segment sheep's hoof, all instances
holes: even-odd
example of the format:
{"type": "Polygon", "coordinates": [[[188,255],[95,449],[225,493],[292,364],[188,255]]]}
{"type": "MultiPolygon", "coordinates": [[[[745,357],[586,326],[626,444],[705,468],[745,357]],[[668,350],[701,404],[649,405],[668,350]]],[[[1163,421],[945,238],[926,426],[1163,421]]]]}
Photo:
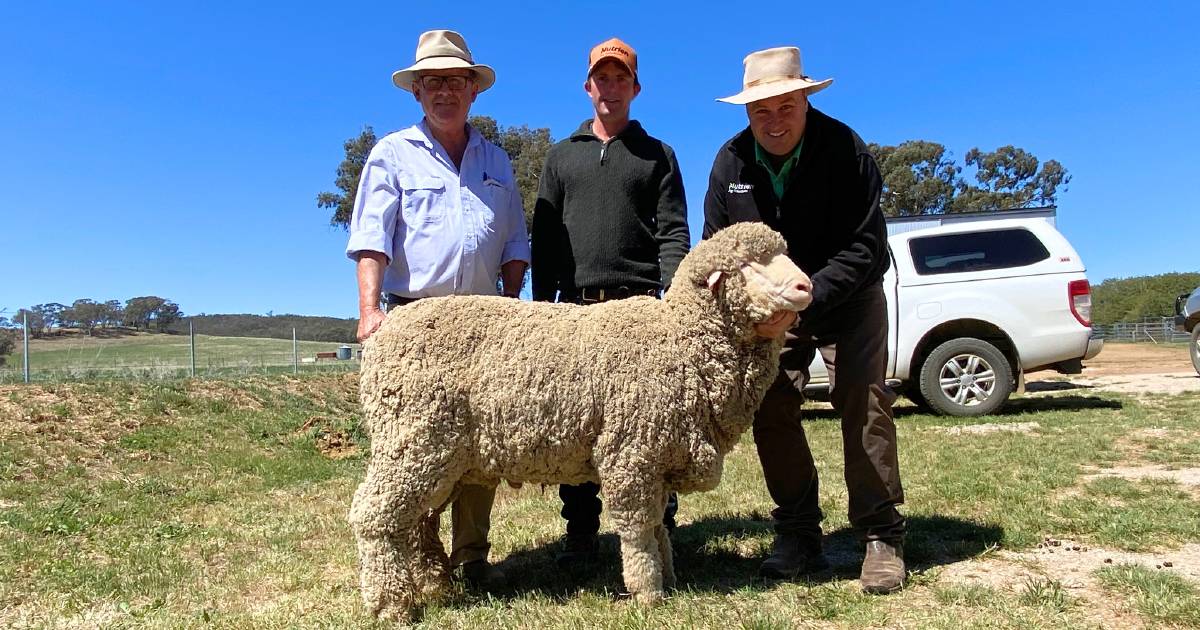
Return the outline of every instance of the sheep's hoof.
{"type": "Polygon", "coordinates": [[[660,603],[664,600],[664,592],[661,590],[650,590],[648,591],[641,591],[633,594],[633,598],[639,605],[648,606],[653,606],[660,603]]]}
{"type": "Polygon", "coordinates": [[[389,622],[401,624],[407,624],[416,620],[415,611],[412,607],[403,605],[396,602],[390,602],[380,605],[372,611],[373,616],[379,620],[389,622]]]}

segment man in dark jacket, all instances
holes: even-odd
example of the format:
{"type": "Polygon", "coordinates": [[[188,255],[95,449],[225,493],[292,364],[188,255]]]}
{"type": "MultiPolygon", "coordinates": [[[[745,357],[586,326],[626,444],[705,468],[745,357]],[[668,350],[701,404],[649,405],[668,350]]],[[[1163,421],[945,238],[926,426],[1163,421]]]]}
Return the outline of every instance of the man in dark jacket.
{"type": "MultiPolygon", "coordinates": [[[[640,91],[636,54],[629,45],[614,37],[592,48],[584,89],[591,99],[595,115],[569,137],[549,149],[542,174],[531,234],[533,299],[588,304],[640,295],[657,296],[668,284],[690,245],[682,178],[672,148],[647,134],[638,122],[630,119],[630,104],[640,91]]],[[[587,483],[575,486],[561,485],[559,491],[563,504],[562,515],[567,521],[567,535],[556,561],[565,567],[595,557],[601,507],[598,484],[587,483]]],[[[663,517],[668,527],[674,527],[674,493],[663,517]]]]}
{"type": "Polygon", "coordinates": [[[822,551],[817,471],[798,415],[811,362],[819,350],[829,372],[832,403],[841,418],[850,523],[862,532],[867,544],[860,582],[867,593],[886,593],[901,589],[905,573],[902,552],[905,522],[896,507],[903,501],[897,458],[896,432],[892,414],[894,395],[884,384],[887,356],[887,317],[882,278],[890,263],[884,219],[879,204],[882,182],[878,169],[860,137],[846,125],[808,106],[808,96],[827,87],[833,80],[813,81],[802,73],[799,49],[788,47],[755,52],[745,58],[744,91],[720,101],[745,105],[750,125],[725,144],[715,157],[705,201],[704,238],[730,223],[761,220],[783,234],[793,261],[813,279],[812,304],[786,333],[779,377],[769,390],[755,418],[753,432],[768,489],[777,506],[773,512],[776,534],[773,550],[759,571],[766,578],[788,578],[829,567],[822,551]]]}

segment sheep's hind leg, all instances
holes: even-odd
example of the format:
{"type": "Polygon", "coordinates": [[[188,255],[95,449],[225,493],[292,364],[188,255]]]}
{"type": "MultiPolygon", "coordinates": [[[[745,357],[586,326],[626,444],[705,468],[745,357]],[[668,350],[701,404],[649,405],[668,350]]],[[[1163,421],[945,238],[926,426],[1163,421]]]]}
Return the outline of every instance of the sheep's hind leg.
{"type": "Polygon", "coordinates": [[[657,541],[662,564],[662,581],[664,589],[673,589],[676,585],[676,578],[673,563],[673,552],[668,531],[666,527],[659,522],[655,527],[655,537],[657,541]]]}
{"type": "MultiPolygon", "coordinates": [[[[440,450],[436,458],[428,449],[415,454],[412,449],[402,453],[377,453],[373,456],[364,480],[355,493],[349,516],[357,541],[362,596],[367,609],[378,618],[408,621],[414,607],[437,600],[449,590],[449,576],[444,565],[434,561],[427,530],[430,525],[430,512],[441,506],[451,494],[458,476],[451,468],[452,449],[440,450]]],[[[436,538],[436,520],[433,533],[436,538]]]]}

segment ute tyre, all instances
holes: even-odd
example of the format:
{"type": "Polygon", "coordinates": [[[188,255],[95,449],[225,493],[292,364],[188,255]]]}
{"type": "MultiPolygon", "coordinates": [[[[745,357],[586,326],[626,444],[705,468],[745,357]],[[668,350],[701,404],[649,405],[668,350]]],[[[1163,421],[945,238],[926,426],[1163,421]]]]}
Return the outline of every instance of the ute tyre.
{"type": "Polygon", "coordinates": [[[1007,359],[994,345],[976,338],[963,337],[949,340],[936,347],[926,358],[920,371],[919,388],[921,396],[932,410],[943,415],[966,417],[986,415],[994,412],[1006,401],[1013,391],[1012,371],[1007,359]]]}
{"type": "Polygon", "coordinates": [[[1189,351],[1191,360],[1194,368],[1199,375],[1200,373],[1200,323],[1196,323],[1198,324],[1192,329],[1190,351],[1189,351]]]}

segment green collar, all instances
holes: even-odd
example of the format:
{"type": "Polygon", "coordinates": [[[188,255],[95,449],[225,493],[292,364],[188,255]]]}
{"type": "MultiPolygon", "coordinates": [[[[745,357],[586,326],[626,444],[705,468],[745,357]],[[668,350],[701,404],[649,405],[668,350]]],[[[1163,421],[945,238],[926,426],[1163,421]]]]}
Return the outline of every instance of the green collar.
{"type": "Polygon", "coordinates": [[[756,140],[754,144],[756,162],[766,170],[770,178],[777,199],[781,199],[786,189],[792,169],[798,161],[804,142],[803,136],[795,148],[784,162],[778,173],[774,171],[771,161],[767,153],[756,140]]]}

